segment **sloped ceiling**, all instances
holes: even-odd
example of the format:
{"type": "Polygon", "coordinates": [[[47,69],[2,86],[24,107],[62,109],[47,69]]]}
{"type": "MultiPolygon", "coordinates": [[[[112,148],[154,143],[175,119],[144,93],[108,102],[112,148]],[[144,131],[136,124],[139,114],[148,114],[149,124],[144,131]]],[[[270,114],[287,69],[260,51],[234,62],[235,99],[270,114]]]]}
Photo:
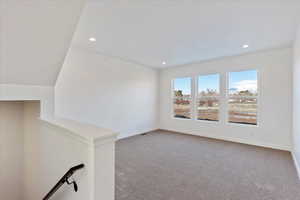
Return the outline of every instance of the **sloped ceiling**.
{"type": "Polygon", "coordinates": [[[89,0],[81,18],[82,10],[85,5],[86,0],[0,0],[0,84],[13,84],[50,86],[54,85],[75,31],[74,44],[109,55],[150,66],[161,68],[226,56],[234,55],[281,46],[290,45],[294,37],[296,25],[299,16],[300,0],[225,0],[188,0],[184,1],[178,0],[161,0],[157,1],[141,0],[89,0]],[[89,42],[89,37],[94,37],[98,40],[93,43],[89,42]],[[250,44],[248,49],[241,49],[242,44],[250,44]],[[166,61],[167,65],[162,65],[162,61],[166,61]],[[78,21],[80,21],[77,30],[76,27],[78,21]]]}
{"type": "Polygon", "coordinates": [[[294,38],[296,27],[300,12],[300,0],[294,0],[89,0],[86,8],[83,13],[79,26],[74,38],[74,43],[107,55],[115,56],[146,65],[160,68],[207,60],[220,57],[237,55],[255,51],[291,45],[294,38]],[[89,37],[94,37],[98,40],[93,43],[89,42],[89,37]],[[241,47],[245,44],[249,44],[248,50],[241,47]],[[166,65],[162,65],[162,61],[166,61],[166,65]]]}
{"type": "Polygon", "coordinates": [[[54,85],[59,72],[68,49],[82,10],[85,0],[1,0],[0,9],[0,84],[6,84],[39,85],[54,85]]]}

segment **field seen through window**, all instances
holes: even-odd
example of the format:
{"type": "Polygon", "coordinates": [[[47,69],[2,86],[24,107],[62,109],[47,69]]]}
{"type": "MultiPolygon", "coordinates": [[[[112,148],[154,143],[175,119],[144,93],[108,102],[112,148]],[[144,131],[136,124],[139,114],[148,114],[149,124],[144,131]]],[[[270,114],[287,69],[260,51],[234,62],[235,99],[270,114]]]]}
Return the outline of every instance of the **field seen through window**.
{"type": "MultiPolygon", "coordinates": [[[[233,72],[229,73],[229,88],[227,92],[227,102],[228,114],[228,122],[233,123],[257,125],[257,99],[258,95],[257,90],[257,70],[250,70],[252,71],[233,72]]],[[[220,103],[219,80],[219,74],[214,74],[216,75],[200,76],[198,80],[198,91],[196,103],[196,120],[219,121],[220,109],[220,103]]],[[[175,118],[190,119],[192,118],[192,109],[191,86],[191,78],[186,78],[183,80],[176,79],[174,86],[174,93],[173,110],[175,118]]]]}

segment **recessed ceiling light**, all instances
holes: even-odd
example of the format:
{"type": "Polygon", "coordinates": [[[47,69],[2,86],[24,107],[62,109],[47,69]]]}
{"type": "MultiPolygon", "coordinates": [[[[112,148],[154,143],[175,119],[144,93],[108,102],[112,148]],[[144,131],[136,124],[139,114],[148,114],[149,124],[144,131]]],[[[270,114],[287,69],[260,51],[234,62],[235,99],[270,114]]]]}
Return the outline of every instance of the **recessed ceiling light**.
{"type": "Polygon", "coordinates": [[[164,65],[166,65],[166,62],[164,61],[161,63],[164,65]]]}
{"type": "Polygon", "coordinates": [[[248,48],[250,46],[246,44],[242,46],[244,49],[248,48]]]}
{"type": "Polygon", "coordinates": [[[88,41],[95,42],[96,40],[96,38],[92,37],[88,39],[90,40],[88,41]]]}

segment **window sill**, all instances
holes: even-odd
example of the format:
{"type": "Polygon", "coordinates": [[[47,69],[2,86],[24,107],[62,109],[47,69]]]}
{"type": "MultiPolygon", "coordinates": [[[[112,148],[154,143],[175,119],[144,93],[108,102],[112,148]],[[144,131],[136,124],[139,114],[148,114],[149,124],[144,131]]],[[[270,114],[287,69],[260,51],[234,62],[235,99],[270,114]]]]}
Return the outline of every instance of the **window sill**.
{"type": "Polygon", "coordinates": [[[233,126],[247,127],[258,128],[259,126],[258,124],[254,125],[256,124],[248,124],[244,123],[246,124],[242,123],[228,122],[227,121],[226,125],[233,126]]]}

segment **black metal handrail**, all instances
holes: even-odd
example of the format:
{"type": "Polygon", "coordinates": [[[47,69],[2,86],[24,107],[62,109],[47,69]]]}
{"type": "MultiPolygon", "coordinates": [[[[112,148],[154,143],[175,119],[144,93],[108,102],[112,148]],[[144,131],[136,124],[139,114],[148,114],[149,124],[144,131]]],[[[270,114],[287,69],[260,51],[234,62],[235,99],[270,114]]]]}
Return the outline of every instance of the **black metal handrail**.
{"type": "Polygon", "coordinates": [[[76,171],[81,169],[84,168],[84,164],[80,164],[80,165],[75,166],[69,169],[65,174],[57,183],[49,192],[43,199],[44,200],[48,200],[60,187],[66,183],[69,184],[67,185],[73,184],[74,188],[75,193],[76,192],[78,191],[78,187],[76,182],[74,181],[70,182],[69,179],[76,171]]]}

